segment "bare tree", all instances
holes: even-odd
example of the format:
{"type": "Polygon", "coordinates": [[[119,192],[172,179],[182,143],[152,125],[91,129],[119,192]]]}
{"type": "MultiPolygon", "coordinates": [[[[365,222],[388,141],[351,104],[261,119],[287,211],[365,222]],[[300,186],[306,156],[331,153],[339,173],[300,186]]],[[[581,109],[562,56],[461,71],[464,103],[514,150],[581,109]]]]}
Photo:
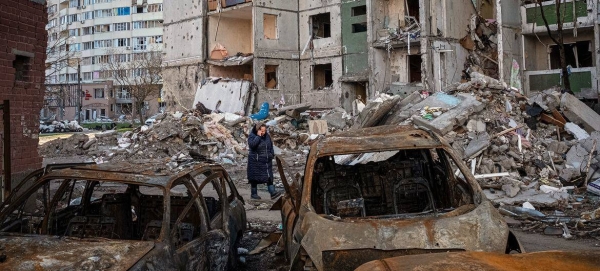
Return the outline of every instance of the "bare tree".
{"type": "MultiPolygon", "coordinates": [[[[70,40],[68,36],[61,36],[57,30],[59,26],[55,26],[48,31],[48,43],[46,49],[47,57],[46,61],[45,80],[46,85],[45,96],[45,107],[57,107],[62,111],[65,106],[74,106],[69,102],[76,98],[76,92],[70,91],[68,86],[59,82],[59,76],[61,73],[65,74],[76,72],[77,62],[76,51],[71,48],[69,42],[70,40]]],[[[62,117],[62,112],[58,112],[62,117]]]]}
{"type": "MultiPolygon", "coordinates": [[[[569,91],[571,89],[567,66],[565,50],[563,36],[563,16],[561,12],[561,5],[563,0],[554,0],[555,4],[555,9],[557,21],[556,23],[557,25],[556,37],[553,35],[546,17],[542,3],[545,0],[537,0],[536,3],[539,6],[542,19],[543,19],[547,32],[552,41],[558,46],[560,55],[559,59],[562,73],[562,77],[565,89],[569,91]]],[[[575,4],[575,2],[572,3],[575,4]]]]}
{"type": "Polygon", "coordinates": [[[120,87],[126,89],[131,97],[133,106],[134,118],[136,114],[142,124],[144,120],[145,106],[144,102],[159,95],[162,82],[162,55],[161,51],[154,50],[150,50],[129,55],[122,52],[116,49],[108,49],[107,53],[109,57],[103,65],[102,70],[110,75],[116,84],[112,87],[120,87]]]}

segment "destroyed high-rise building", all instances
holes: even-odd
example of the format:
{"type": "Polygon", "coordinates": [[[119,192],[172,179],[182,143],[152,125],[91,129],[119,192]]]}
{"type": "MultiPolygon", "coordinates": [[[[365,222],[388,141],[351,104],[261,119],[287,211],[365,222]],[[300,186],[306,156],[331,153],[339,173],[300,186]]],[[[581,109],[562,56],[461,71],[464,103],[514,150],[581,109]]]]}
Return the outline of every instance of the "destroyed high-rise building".
{"type": "MultiPolygon", "coordinates": [[[[556,58],[557,50],[548,37],[539,15],[540,7],[532,3],[515,0],[464,0],[454,1],[432,0],[340,0],[320,1],[314,0],[250,1],[203,0],[197,3],[178,1],[165,8],[165,93],[173,108],[191,108],[194,94],[207,77],[253,81],[257,89],[255,108],[264,102],[279,104],[281,100],[288,104],[309,103],[315,108],[343,107],[349,112],[357,99],[364,101],[377,97],[377,93],[409,94],[416,90],[441,91],[456,89],[458,83],[469,81],[470,72],[477,72],[499,80],[502,86],[515,88],[525,93],[559,84],[556,58]]],[[[597,7],[596,1],[574,1],[565,4],[565,42],[568,50],[567,59],[577,83],[573,85],[575,92],[597,90],[596,56],[598,34],[597,7]],[[574,15],[578,24],[572,24],[574,15]]],[[[551,2],[542,2],[548,14],[552,13],[551,2]]],[[[556,29],[555,18],[549,15],[550,29],[556,29]]]]}

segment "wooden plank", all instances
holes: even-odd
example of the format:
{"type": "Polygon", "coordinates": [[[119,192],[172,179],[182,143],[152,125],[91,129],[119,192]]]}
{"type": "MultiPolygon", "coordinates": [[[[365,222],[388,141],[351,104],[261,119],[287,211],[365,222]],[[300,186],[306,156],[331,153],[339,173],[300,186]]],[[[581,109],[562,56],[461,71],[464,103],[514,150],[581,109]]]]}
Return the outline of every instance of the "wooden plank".
{"type": "Polygon", "coordinates": [[[547,123],[556,125],[557,126],[561,128],[564,128],[565,123],[562,122],[558,120],[547,114],[543,113],[541,115],[541,120],[547,123]]]}
{"type": "Polygon", "coordinates": [[[567,121],[557,109],[553,109],[552,114],[553,117],[557,120],[564,124],[567,122],[567,121]]]}

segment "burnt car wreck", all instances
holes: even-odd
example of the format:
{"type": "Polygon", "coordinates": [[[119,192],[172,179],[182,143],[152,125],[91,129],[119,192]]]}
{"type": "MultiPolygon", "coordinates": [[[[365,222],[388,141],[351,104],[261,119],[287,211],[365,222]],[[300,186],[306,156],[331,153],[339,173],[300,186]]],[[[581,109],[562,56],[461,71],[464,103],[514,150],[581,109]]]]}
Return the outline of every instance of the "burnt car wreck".
{"type": "Polygon", "coordinates": [[[246,227],[246,217],[243,201],[227,173],[220,165],[204,162],[192,162],[176,172],[160,168],[159,164],[144,162],[139,164],[128,163],[118,164],[52,166],[35,172],[24,183],[30,187],[19,186],[3,205],[0,214],[0,251],[4,259],[0,264],[0,270],[225,270],[236,265],[237,245],[246,227]]]}
{"type": "Polygon", "coordinates": [[[485,197],[473,176],[445,141],[433,133],[411,127],[395,126],[384,126],[335,134],[314,143],[308,156],[304,175],[291,178],[285,162],[278,158],[277,162],[286,190],[281,209],[284,226],[283,238],[286,246],[286,255],[290,261],[292,270],[353,270],[367,261],[406,255],[456,251],[483,251],[503,253],[523,250],[499,213],[485,197]]]}

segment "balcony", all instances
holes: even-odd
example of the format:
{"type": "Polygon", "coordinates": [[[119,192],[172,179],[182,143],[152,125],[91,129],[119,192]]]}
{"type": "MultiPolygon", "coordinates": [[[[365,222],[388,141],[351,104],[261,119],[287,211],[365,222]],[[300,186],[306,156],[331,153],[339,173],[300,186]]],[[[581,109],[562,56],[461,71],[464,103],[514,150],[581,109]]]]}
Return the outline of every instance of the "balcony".
{"type": "MultiPolygon", "coordinates": [[[[524,71],[525,87],[528,92],[536,91],[541,91],[560,85],[560,76],[561,70],[557,69],[555,70],[529,71],[524,71]]],[[[575,94],[577,96],[585,95],[590,89],[596,89],[595,81],[597,80],[596,75],[596,67],[588,67],[584,68],[572,68],[572,73],[570,77],[571,89],[575,94]]]]}
{"type": "MultiPolygon", "coordinates": [[[[561,14],[563,17],[563,29],[573,29],[575,26],[575,22],[577,23],[576,27],[579,28],[593,27],[593,9],[591,1],[577,0],[568,0],[561,5],[561,14]]],[[[525,34],[540,33],[544,33],[547,31],[541,13],[540,7],[536,4],[529,4],[522,6],[521,10],[523,33],[525,34]]],[[[553,1],[542,3],[544,14],[552,31],[557,29],[557,24],[556,6],[553,1]]]]}
{"type": "Polygon", "coordinates": [[[218,9],[219,1],[220,1],[221,7],[223,9],[230,8],[234,6],[239,5],[246,3],[250,3],[253,1],[252,0],[208,0],[208,4],[209,12],[212,12],[217,10],[218,9]]]}

